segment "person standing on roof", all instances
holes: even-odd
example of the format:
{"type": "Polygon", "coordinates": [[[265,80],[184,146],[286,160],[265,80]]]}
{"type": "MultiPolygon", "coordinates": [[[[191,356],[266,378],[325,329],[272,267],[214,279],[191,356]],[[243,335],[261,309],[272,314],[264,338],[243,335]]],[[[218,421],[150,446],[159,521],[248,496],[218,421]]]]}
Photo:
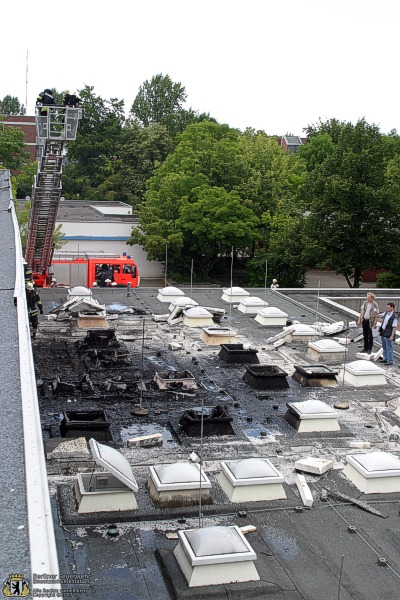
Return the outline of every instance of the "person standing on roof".
{"type": "Polygon", "coordinates": [[[50,110],[49,106],[56,105],[50,89],[46,88],[43,92],[39,93],[38,98],[37,96],[36,106],[40,107],[40,111],[39,116],[46,116],[50,110]]]}
{"type": "Polygon", "coordinates": [[[43,315],[43,308],[41,300],[38,292],[34,287],[33,283],[27,282],[25,287],[26,289],[26,298],[30,324],[32,328],[31,335],[33,340],[36,336],[39,318],[38,320],[39,311],[43,315]]]}
{"type": "Polygon", "coordinates": [[[381,340],[383,351],[383,357],[382,364],[393,365],[393,341],[394,341],[398,323],[398,316],[394,310],[395,306],[393,302],[388,302],[385,312],[378,314],[383,320],[379,332],[381,336],[381,340]]]}
{"type": "Polygon", "coordinates": [[[277,290],[275,289],[279,288],[279,283],[278,285],[277,279],[274,278],[272,281],[272,282],[271,286],[270,286],[272,290],[277,290]]]}
{"type": "Polygon", "coordinates": [[[372,292],[368,292],[366,299],[363,303],[358,321],[358,326],[362,325],[364,344],[364,349],[360,352],[371,354],[373,345],[373,339],[372,328],[376,327],[377,320],[379,312],[379,306],[375,300],[375,296],[372,292]]]}

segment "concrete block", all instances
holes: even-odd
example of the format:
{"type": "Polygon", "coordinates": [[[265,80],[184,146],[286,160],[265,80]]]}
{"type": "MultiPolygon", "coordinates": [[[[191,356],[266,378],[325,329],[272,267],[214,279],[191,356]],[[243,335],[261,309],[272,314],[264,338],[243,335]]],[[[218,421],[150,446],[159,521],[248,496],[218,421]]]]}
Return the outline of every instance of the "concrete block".
{"type": "Polygon", "coordinates": [[[84,436],[79,438],[73,439],[62,442],[53,450],[51,454],[51,458],[55,459],[68,458],[75,458],[90,457],[90,452],[87,446],[87,442],[84,436]]]}
{"type": "Polygon", "coordinates": [[[371,446],[370,442],[362,441],[351,441],[349,445],[351,447],[349,448],[358,449],[369,449],[371,446]]]}
{"type": "Polygon", "coordinates": [[[162,445],[163,439],[162,434],[158,433],[154,434],[133,438],[127,439],[127,448],[136,447],[144,447],[157,446],[162,445]]]}
{"type": "Polygon", "coordinates": [[[168,349],[172,351],[175,351],[183,349],[183,345],[179,343],[174,342],[170,342],[168,345],[168,349]]]}
{"type": "Polygon", "coordinates": [[[332,339],[343,345],[347,345],[351,343],[352,340],[348,338],[338,337],[333,337],[332,339]]]}
{"type": "Polygon", "coordinates": [[[314,457],[305,457],[295,462],[295,469],[301,471],[317,475],[321,475],[333,468],[334,464],[332,460],[323,459],[314,457]]]}
{"type": "Polygon", "coordinates": [[[239,528],[241,532],[245,535],[252,533],[257,531],[257,527],[256,527],[252,525],[248,525],[239,528]]]}
{"type": "Polygon", "coordinates": [[[269,344],[274,342],[280,339],[284,338],[292,333],[293,329],[293,327],[291,326],[289,326],[281,332],[267,339],[267,343],[269,344]]]}
{"type": "Polygon", "coordinates": [[[299,491],[303,504],[308,507],[312,507],[313,503],[313,497],[310,489],[303,475],[295,474],[295,482],[299,491]]]}
{"type": "Polygon", "coordinates": [[[156,322],[167,322],[168,319],[170,315],[168,314],[164,314],[160,315],[152,314],[152,320],[156,322]]]}
{"type": "Polygon", "coordinates": [[[284,339],[280,339],[273,343],[274,348],[277,348],[285,344],[286,342],[286,340],[284,339]]]}
{"type": "Polygon", "coordinates": [[[361,352],[357,352],[356,354],[356,358],[360,360],[364,360],[371,361],[374,355],[361,352]]]}

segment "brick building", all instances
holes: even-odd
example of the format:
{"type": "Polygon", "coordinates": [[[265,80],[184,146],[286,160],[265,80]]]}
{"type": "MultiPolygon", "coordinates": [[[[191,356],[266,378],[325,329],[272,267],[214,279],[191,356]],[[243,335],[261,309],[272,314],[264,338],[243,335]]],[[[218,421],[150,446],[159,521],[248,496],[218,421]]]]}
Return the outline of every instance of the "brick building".
{"type": "Polygon", "coordinates": [[[27,150],[33,163],[37,159],[36,138],[36,129],[35,116],[17,115],[11,115],[9,116],[5,116],[2,122],[5,127],[10,126],[17,128],[22,130],[24,134],[24,140],[27,145],[27,150]]]}

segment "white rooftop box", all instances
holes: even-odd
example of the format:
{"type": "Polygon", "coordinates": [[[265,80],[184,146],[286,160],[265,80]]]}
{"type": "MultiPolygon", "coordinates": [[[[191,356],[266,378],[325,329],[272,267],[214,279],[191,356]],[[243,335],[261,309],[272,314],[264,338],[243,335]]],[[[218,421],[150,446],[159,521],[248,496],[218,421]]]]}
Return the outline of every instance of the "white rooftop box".
{"type": "Polygon", "coordinates": [[[249,458],[235,461],[221,462],[221,473],[218,478],[219,483],[231,502],[265,501],[286,498],[286,494],[283,487],[284,478],[268,459],[258,458],[249,458]]]}
{"type": "Polygon", "coordinates": [[[210,585],[218,585],[238,582],[255,581],[260,579],[254,564],[257,556],[237,526],[217,526],[198,529],[178,531],[179,543],[173,552],[187,580],[190,588],[210,585]]]}
{"type": "Polygon", "coordinates": [[[400,492],[400,461],[398,457],[388,452],[381,452],[377,451],[366,454],[349,455],[346,457],[347,463],[343,473],[362,493],[389,493],[400,492]]]}
{"type": "Polygon", "coordinates": [[[183,324],[190,327],[205,327],[213,325],[214,323],[212,314],[205,308],[197,306],[190,308],[185,308],[183,311],[183,324]]]}
{"type": "Polygon", "coordinates": [[[257,314],[259,310],[268,306],[268,302],[267,302],[257,297],[248,296],[250,297],[243,298],[240,302],[237,310],[245,314],[257,314]]]}
{"type": "Polygon", "coordinates": [[[69,300],[74,297],[90,299],[91,301],[92,297],[92,292],[90,289],[83,286],[74,286],[76,287],[69,288],[68,291],[67,300],[69,300]]]}
{"type": "Polygon", "coordinates": [[[229,303],[237,303],[241,301],[245,297],[250,296],[250,293],[240,287],[233,287],[229,288],[223,289],[223,293],[221,297],[222,300],[229,303]]]}
{"type": "Polygon", "coordinates": [[[197,463],[182,463],[154,466],[149,467],[150,476],[148,482],[149,491],[152,498],[156,505],[163,507],[169,507],[197,505],[199,501],[199,493],[201,487],[202,503],[210,504],[211,500],[210,491],[211,487],[211,483],[206,474],[201,469],[201,485],[200,482],[200,467],[197,463]]]}
{"type": "Polygon", "coordinates": [[[83,473],[78,473],[75,485],[75,491],[78,503],[78,514],[85,513],[111,511],[134,510],[138,508],[133,492],[138,492],[138,487],[129,462],[118,450],[99,443],[95,439],[90,439],[89,443],[93,458],[98,465],[104,468],[105,472],[83,473]]]}
{"type": "Polygon", "coordinates": [[[204,327],[200,335],[201,340],[208,345],[236,344],[237,335],[236,331],[228,327],[215,326],[213,327],[204,327]]]}
{"type": "Polygon", "coordinates": [[[167,287],[159,289],[158,290],[158,294],[157,299],[161,302],[167,302],[171,303],[171,301],[177,298],[185,295],[183,291],[178,288],[171,286],[167,286],[167,287]]]}
{"type": "Polygon", "coordinates": [[[341,427],[337,421],[337,412],[327,404],[319,400],[308,400],[303,402],[295,402],[287,403],[288,409],[284,417],[286,421],[294,427],[299,433],[310,432],[339,431],[341,427]]]}
{"type": "Polygon", "coordinates": [[[344,381],[356,387],[384,385],[387,384],[384,370],[374,363],[372,362],[361,360],[357,360],[344,365],[344,381]]]}
{"type": "Polygon", "coordinates": [[[189,297],[185,296],[181,296],[172,300],[170,305],[169,306],[169,310],[172,311],[177,307],[185,308],[186,307],[193,306],[197,306],[198,304],[196,301],[189,297]]]}
{"type": "Polygon", "coordinates": [[[321,335],[315,327],[305,324],[298,323],[290,326],[290,334],[289,341],[296,342],[308,342],[317,340],[321,335]]]}
{"type": "Polygon", "coordinates": [[[308,349],[307,356],[313,360],[327,364],[335,364],[342,363],[345,359],[348,349],[336,341],[329,339],[323,339],[316,341],[312,341],[308,343],[308,349]]]}
{"type": "Polygon", "coordinates": [[[268,306],[258,311],[255,320],[262,325],[267,326],[282,326],[286,325],[288,314],[276,307],[272,307],[268,306]]]}

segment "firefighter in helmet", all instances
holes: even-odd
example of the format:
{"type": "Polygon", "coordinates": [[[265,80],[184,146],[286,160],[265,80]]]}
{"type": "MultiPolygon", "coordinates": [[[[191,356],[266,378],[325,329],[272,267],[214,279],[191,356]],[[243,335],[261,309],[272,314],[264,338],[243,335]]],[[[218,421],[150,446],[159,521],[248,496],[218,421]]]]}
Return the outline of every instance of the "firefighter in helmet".
{"type": "Polygon", "coordinates": [[[28,307],[29,321],[32,329],[31,332],[31,336],[33,340],[36,336],[39,318],[38,320],[39,311],[43,315],[43,308],[41,300],[39,294],[35,288],[32,282],[28,281],[25,287],[26,291],[27,309],[28,307]]]}
{"type": "Polygon", "coordinates": [[[36,104],[40,109],[39,116],[46,116],[48,113],[51,105],[55,105],[55,101],[53,97],[51,89],[46,88],[43,92],[40,92],[37,98],[36,104]]]}
{"type": "Polygon", "coordinates": [[[30,267],[26,267],[24,275],[25,281],[25,285],[30,282],[31,283],[36,287],[33,279],[33,275],[32,270],[30,267]]]}

